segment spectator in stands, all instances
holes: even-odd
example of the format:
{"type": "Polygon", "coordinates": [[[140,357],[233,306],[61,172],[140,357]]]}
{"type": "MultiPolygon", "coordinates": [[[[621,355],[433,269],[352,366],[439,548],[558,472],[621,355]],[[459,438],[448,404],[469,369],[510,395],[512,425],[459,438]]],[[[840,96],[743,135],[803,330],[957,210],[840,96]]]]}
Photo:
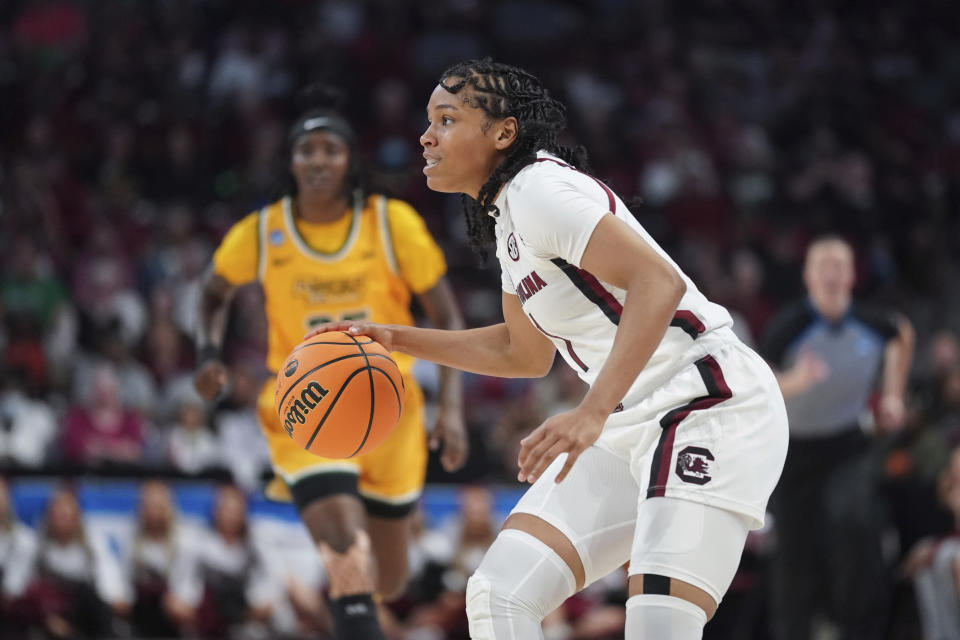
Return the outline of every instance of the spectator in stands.
{"type": "MultiPolygon", "coordinates": [[[[622,637],[625,620],[625,605],[628,595],[628,578],[625,566],[590,585],[547,617],[544,624],[545,633],[549,633],[552,626],[552,637],[568,637],[578,640],[613,640],[622,637]]],[[[703,634],[709,638],[709,626],[703,634]]],[[[724,606],[729,606],[725,597],[724,606]]]]}
{"type": "Polygon", "coordinates": [[[508,470],[514,469],[520,448],[520,440],[548,417],[568,410],[578,405],[587,390],[586,384],[568,367],[564,366],[561,359],[557,359],[548,376],[533,383],[523,380],[523,386],[514,382],[517,393],[507,400],[499,399],[498,420],[492,427],[488,443],[496,454],[496,460],[504,475],[509,476],[508,470]]]}
{"type": "Polygon", "coordinates": [[[157,391],[157,398],[150,408],[150,414],[153,420],[160,423],[175,419],[181,394],[186,390],[192,389],[192,377],[194,357],[191,341],[177,328],[172,319],[172,292],[167,287],[157,287],[153,292],[151,299],[151,322],[139,351],[139,358],[146,366],[157,391]]]}
{"type": "Polygon", "coordinates": [[[33,566],[32,562],[36,552],[36,538],[33,532],[18,521],[13,511],[8,484],[4,478],[0,477],[0,638],[14,638],[19,632],[13,632],[20,620],[17,619],[14,602],[23,595],[32,578],[33,566]]]}
{"type": "Polygon", "coordinates": [[[29,390],[28,377],[19,370],[0,367],[0,464],[9,464],[15,467],[37,468],[46,463],[50,446],[58,432],[56,417],[52,408],[41,395],[29,390]]]}
{"type": "Polygon", "coordinates": [[[248,527],[245,495],[235,486],[225,486],[217,492],[212,528],[178,557],[170,578],[170,596],[167,601],[168,610],[184,631],[194,631],[206,638],[242,638],[258,629],[262,632],[279,597],[279,588],[269,569],[269,550],[258,543],[248,527]]]}
{"type": "Polygon", "coordinates": [[[99,638],[111,635],[114,614],[125,615],[128,611],[120,567],[110,553],[92,541],[84,529],[80,507],[74,494],[68,490],[61,489],[54,492],[50,498],[35,554],[32,558],[34,577],[17,608],[31,625],[42,629],[53,638],[99,638]]]}
{"type": "Polygon", "coordinates": [[[424,512],[421,504],[411,518],[411,543],[408,548],[408,562],[410,569],[410,576],[405,594],[399,603],[390,603],[393,608],[401,607],[410,608],[418,603],[434,601],[444,588],[442,577],[450,563],[456,548],[457,542],[446,528],[437,526],[431,527],[427,526],[424,512]],[[412,602],[406,599],[411,598],[412,602]]]}
{"type": "Polygon", "coordinates": [[[175,638],[179,629],[172,619],[163,603],[168,599],[170,570],[176,563],[186,543],[183,539],[183,533],[178,525],[177,515],[169,489],[160,481],[147,481],[141,486],[139,509],[135,532],[127,564],[127,578],[132,594],[131,622],[134,630],[139,636],[149,638],[175,638]]]}
{"type": "Polygon", "coordinates": [[[107,366],[113,369],[117,379],[119,400],[126,407],[136,411],[145,418],[150,418],[158,405],[158,396],[155,383],[147,367],[134,357],[132,350],[121,338],[117,322],[110,322],[103,327],[97,329],[93,338],[95,349],[91,352],[84,352],[76,361],[73,374],[73,391],[75,401],[88,402],[93,394],[92,388],[96,369],[107,366]]]}
{"type": "Polygon", "coordinates": [[[146,305],[139,295],[131,286],[132,270],[122,251],[115,226],[100,223],[91,230],[88,252],[76,260],[74,288],[76,300],[81,313],[82,325],[87,335],[96,336],[104,329],[115,331],[117,336],[130,349],[139,342],[146,328],[148,318],[146,305]]]}
{"type": "Polygon", "coordinates": [[[29,317],[22,315],[15,315],[7,318],[6,324],[8,341],[0,358],[0,367],[17,370],[21,378],[22,383],[27,390],[33,393],[46,393],[49,387],[48,383],[50,371],[44,349],[43,341],[38,328],[29,317]]]}
{"type": "Polygon", "coordinates": [[[960,366],[945,374],[938,387],[939,397],[939,414],[937,418],[937,427],[952,444],[960,444],[960,366]]]}
{"type": "Polygon", "coordinates": [[[170,429],[167,449],[170,463],[177,469],[189,474],[195,474],[207,469],[222,465],[223,456],[217,441],[208,426],[207,415],[203,401],[192,388],[183,393],[179,405],[178,420],[170,429]]]}
{"type": "Polygon", "coordinates": [[[489,445],[495,454],[496,469],[499,475],[509,476],[509,471],[515,468],[517,457],[521,447],[520,442],[529,432],[549,416],[535,385],[528,385],[512,398],[499,400],[500,409],[496,421],[489,430],[489,445]]]}
{"type": "Polygon", "coordinates": [[[929,538],[919,542],[911,552],[906,564],[906,572],[913,577],[922,623],[924,640],[945,640],[960,637],[960,564],[960,447],[952,452],[950,465],[941,476],[939,491],[941,501],[951,512],[955,520],[956,531],[949,537],[938,539],[929,538]]]}
{"type": "Polygon", "coordinates": [[[87,16],[82,6],[78,3],[67,0],[38,0],[26,3],[13,25],[12,34],[17,45],[25,50],[44,51],[54,60],[67,58],[82,46],[89,34],[87,16]]]}
{"type": "Polygon", "coordinates": [[[65,308],[69,302],[63,285],[57,277],[48,258],[39,249],[36,240],[27,234],[16,236],[12,245],[13,251],[9,263],[9,269],[4,273],[0,273],[0,298],[8,316],[21,316],[38,327],[41,334],[45,335],[53,329],[59,315],[65,308]]]}
{"type": "Polygon", "coordinates": [[[333,633],[333,622],[332,617],[320,590],[312,587],[308,582],[301,579],[301,570],[287,573],[284,586],[293,613],[294,625],[299,634],[306,638],[324,637],[333,633]]]}
{"type": "Polygon", "coordinates": [[[493,497],[489,489],[482,485],[475,485],[462,488],[460,494],[460,514],[457,520],[458,531],[456,535],[457,544],[444,581],[450,590],[465,590],[467,580],[475,571],[490,545],[496,537],[498,526],[494,519],[493,504],[493,497]]]}
{"type": "Polygon", "coordinates": [[[136,464],[140,458],[143,441],[143,425],[140,416],[121,404],[117,376],[111,367],[103,366],[94,371],[92,393],[89,404],[72,407],[66,416],[63,436],[64,444],[64,455],[67,462],[88,466],[99,466],[107,464],[136,464]]]}
{"type": "Polygon", "coordinates": [[[219,450],[230,454],[223,458],[235,482],[248,491],[258,487],[264,472],[270,470],[270,460],[264,436],[259,424],[255,408],[262,381],[260,376],[261,368],[241,361],[230,368],[231,385],[224,400],[219,403],[217,412],[214,418],[219,450]]]}
{"type": "Polygon", "coordinates": [[[413,608],[409,613],[409,626],[425,634],[429,632],[437,635],[424,635],[428,638],[458,638],[467,636],[467,621],[465,611],[465,594],[467,580],[479,564],[496,535],[499,527],[493,509],[493,497],[487,486],[473,485],[464,488],[460,493],[460,512],[435,532],[421,530],[410,551],[415,554],[416,586],[421,595],[429,598],[430,602],[413,608]]]}

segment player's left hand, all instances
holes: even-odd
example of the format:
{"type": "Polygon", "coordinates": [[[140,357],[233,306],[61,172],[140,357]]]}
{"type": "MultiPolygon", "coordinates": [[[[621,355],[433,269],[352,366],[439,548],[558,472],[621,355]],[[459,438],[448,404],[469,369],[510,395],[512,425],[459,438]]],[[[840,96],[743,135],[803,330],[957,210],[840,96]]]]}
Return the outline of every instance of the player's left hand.
{"type": "Polygon", "coordinates": [[[564,466],[554,480],[558,483],[564,479],[582,452],[594,443],[601,433],[606,417],[587,410],[582,407],[578,407],[572,410],[550,417],[522,441],[518,459],[519,468],[518,481],[533,483],[559,454],[568,453],[564,466]]]}
{"type": "Polygon", "coordinates": [[[429,445],[431,450],[437,450],[442,446],[440,461],[445,471],[450,472],[460,469],[466,461],[468,455],[469,443],[462,409],[446,407],[440,405],[437,418],[430,435],[429,445]]]}

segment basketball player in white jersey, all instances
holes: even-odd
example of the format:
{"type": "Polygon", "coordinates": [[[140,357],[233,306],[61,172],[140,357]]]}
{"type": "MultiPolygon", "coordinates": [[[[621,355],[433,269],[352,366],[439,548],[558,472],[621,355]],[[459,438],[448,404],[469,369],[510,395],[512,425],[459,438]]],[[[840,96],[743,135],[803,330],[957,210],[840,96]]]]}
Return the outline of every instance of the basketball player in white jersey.
{"type": "Polygon", "coordinates": [[[625,635],[628,640],[691,640],[699,637],[733,579],[749,531],[762,525],[767,501],[780,475],[786,451],[788,422],[775,377],[764,361],[735,337],[727,310],[707,300],[630,214],[626,206],[606,185],[580,170],[583,153],[559,146],[557,136],[565,124],[563,106],[550,97],[537,78],[515,67],[484,60],[460,63],[444,73],[427,106],[429,126],[422,136],[428,187],[439,192],[462,192],[470,242],[480,251],[494,241],[502,273],[504,323],[461,332],[366,324],[331,324],[320,329],[368,334],[389,348],[467,371],[503,377],[541,377],[550,370],[556,350],[591,388],[577,408],[549,418],[522,441],[518,479],[532,483],[467,585],[467,607],[471,636],[477,640],[542,639],[540,620],[572,594],[628,561],[630,574],[625,635]]]}

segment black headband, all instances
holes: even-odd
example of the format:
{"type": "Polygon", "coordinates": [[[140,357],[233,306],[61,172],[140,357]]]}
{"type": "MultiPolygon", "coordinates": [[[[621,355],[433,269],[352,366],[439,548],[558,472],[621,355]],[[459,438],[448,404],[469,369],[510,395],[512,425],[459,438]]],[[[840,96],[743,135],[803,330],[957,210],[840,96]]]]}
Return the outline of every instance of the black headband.
{"type": "Polygon", "coordinates": [[[288,143],[291,147],[300,136],[318,130],[325,130],[333,132],[343,138],[351,147],[355,140],[355,135],[351,126],[343,117],[333,114],[326,114],[314,112],[305,115],[298,119],[291,129],[288,135],[288,143]]]}

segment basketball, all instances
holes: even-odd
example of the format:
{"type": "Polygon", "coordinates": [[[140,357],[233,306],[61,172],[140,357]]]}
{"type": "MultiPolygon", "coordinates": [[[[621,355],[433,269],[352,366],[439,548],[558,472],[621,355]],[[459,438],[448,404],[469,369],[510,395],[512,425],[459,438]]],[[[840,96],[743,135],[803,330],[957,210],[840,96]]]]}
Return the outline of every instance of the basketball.
{"type": "Polygon", "coordinates": [[[296,346],[279,369],[275,393],[275,407],[283,427],[289,436],[308,451],[322,457],[338,459],[351,458],[372,451],[389,437],[398,422],[403,407],[404,389],[401,373],[389,353],[377,342],[365,336],[355,336],[346,332],[328,332],[313,337],[296,346]]]}

